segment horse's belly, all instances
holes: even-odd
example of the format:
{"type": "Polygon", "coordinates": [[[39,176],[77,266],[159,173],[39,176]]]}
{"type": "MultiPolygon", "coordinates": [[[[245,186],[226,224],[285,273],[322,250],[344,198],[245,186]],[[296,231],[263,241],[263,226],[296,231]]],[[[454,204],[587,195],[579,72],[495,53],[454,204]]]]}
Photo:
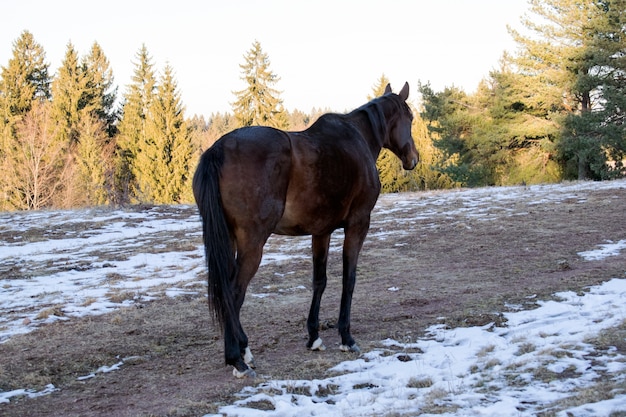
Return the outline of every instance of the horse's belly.
{"type": "Polygon", "coordinates": [[[304,229],[300,226],[296,224],[279,223],[274,231],[275,234],[289,236],[301,236],[310,235],[313,234],[304,229]]]}
{"type": "Polygon", "coordinates": [[[288,200],[285,205],[284,211],[282,216],[275,228],[274,233],[283,235],[294,236],[308,235],[312,234],[310,228],[297,213],[297,209],[295,211],[293,205],[288,200]]]}
{"type": "Polygon", "coordinates": [[[339,209],[327,207],[324,205],[317,205],[310,201],[294,201],[287,198],[283,214],[273,233],[291,236],[314,235],[320,235],[330,233],[339,228],[343,227],[343,220],[345,217],[345,209],[339,209]]]}

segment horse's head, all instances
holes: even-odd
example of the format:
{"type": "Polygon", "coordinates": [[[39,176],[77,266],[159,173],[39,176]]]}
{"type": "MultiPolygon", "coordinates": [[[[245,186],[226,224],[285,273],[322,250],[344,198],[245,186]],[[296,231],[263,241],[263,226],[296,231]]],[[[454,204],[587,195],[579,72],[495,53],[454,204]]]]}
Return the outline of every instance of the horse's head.
{"type": "Polygon", "coordinates": [[[398,106],[394,106],[394,111],[391,117],[387,116],[389,121],[388,129],[388,134],[385,139],[384,147],[390,149],[402,162],[403,168],[407,170],[412,170],[417,164],[419,160],[419,155],[415,147],[414,141],[412,137],[411,130],[413,115],[411,110],[406,102],[409,94],[409,86],[406,82],[401,91],[396,95],[392,93],[390,85],[388,84],[383,95],[392,94],[396,97],[391,97],[398,106]]]}

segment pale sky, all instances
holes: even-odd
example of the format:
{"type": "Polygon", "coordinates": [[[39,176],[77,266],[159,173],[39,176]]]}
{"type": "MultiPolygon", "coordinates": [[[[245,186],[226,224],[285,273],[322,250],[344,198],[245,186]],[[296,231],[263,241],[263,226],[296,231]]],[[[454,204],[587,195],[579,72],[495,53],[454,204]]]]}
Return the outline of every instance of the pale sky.
{"type": "Polygon", "coordinates": [[[270,59],[270,69],[281,78],[275,86],[281,93],[285,108],[310,112],[314,107],[336,111],[350,110],[363,104],[383,72],[397,92],[407,80],[412,88],[411,99],[417,98],[417,82],[430,82],[435,91],[454,84],[468,92],[474,91],[481,79],[498,66],[503,51],[515,51],[515,45],[507,31],[506,24],[520,29],[520,18],[528,9],[527,0],[393,0],[379,1],[357,0],[261,0],[208,1],[192,0],[123,0],[94,1],[82,0],[19,0],[5,3],[0,18],[0,66],[6,67],[12,56],[13,44],[24,30],[28,30],[45,50],[51,73],[56,73],[61,64],[70,40],[81,58],[87,54],[95,40],[99,43],[110,62],[120,98],[131,80],[137,53],[145,43],[159,75],[167,63],[173,68],[187,117],[232,111],[233,92],[245,88],[239,65],[244,63],[244,56],[256,39],[270,59]]]}

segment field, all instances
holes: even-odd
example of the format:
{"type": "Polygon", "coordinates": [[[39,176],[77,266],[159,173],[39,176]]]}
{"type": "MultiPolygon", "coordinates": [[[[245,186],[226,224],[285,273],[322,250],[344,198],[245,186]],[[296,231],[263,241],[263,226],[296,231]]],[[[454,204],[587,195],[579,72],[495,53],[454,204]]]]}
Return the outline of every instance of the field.
{"type": "Polygon", "coordinates": [[[311,296],[310,238],[271,237],[261,267],[250,286],[241,317],[257,362],[258,380],[236,380],[223,363],[223,342],[206,305],[206,287],[199,218],[193,206],[138,206],[130,208],[0,214],[0,416],[202,416],[207,414],[312,416],[316,409],[335,415],[496,415],[509,407],[520,415],[626,415],[626,283],[626,220],[626,180],[598,183],[578,182],[555,185],[424,192],[381,196],[372,216],[372,225],[360,258],[352,315],[352,333],[364,353],[363,357],[338,351],[339,337],[334,326],[339,309],[342,232],[333,237],[327,290],[321,304],[322,336],[328,349],[323,352],[307,352],[305,323],[311,296]],[[447,365],[451,379],[429,372],[431,354],[445,352],[450,343],[472,351],[472,363],[457,358],[447,365]],[[420,364],[419,371],[387,389],[370,366],[387,363],[420,364]],[[506,354],[496,341],[484,341],[492,335],[505,338],[508,329],[536,319],[536,338],[508,340],[516,351],[506,354]],[[549,315],[566,305],[591,319],[583,325],[567,312],[554,321],[516,316],[534,311],[549,315]],[[543,326],[572,326],[562,335],[587,331],[571,340],[560,335],[554,346],[542,346],[551,334],[543,326]],[[554,395],[528,401],[528,393],[552,391],[554,395]],[[360,369],[370,370],[353,378],[349,389],[343,383],[360,369]],[[610,301],[588,298],[612,292],[610,301]],[[384,401],[403,400],[397,410],[384,401]],[[485,346],[473,352],[479,339],[485,346]],[[612,290],[598,286],[609,281],[612,290]]]}

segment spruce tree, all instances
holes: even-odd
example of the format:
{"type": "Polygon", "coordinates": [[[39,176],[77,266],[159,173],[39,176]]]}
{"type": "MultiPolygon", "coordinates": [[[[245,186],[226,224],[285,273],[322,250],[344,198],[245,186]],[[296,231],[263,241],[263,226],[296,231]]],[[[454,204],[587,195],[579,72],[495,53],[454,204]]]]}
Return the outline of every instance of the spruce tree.
{"type": "Polygon", "coordinates": [[[32,34],[25,30],[13,44],[12,57],[6,67],[2,66],[0,82],[0,160],[4,149],[11,146],[11,142],[15,137],[15,125],[22,115],[28,112],[31,108],[34,100],[49,100],[51,95],[50,88],[51,79],[48,74],[49,64],[45,62],[46,56],[42,46],[36,42],[32,34]]]}
{"type": "Polygon", "coordinates": [[[146,46],[142,45],[136,56],[135,68],[131,83],[124,96],[124,103],[122,109],[122,116],[119,123],[119,132],[116,151],[117,155],[117,162],[115,178],[116,203],[123,203],[135,201],[139,191],[136,182],[134,163],[143,143],[147,141],[146,130],[148,111],[154,100],[156,87],[156,80],[152,62],[146,46]]]}
{"type": "Polygon", "coordinates": [[[86,90],[83,98],[84,102],[83,106],[88,112],[96,115],[99,120],[103,122],[105,130],[109,137],[113,137],[116,132],[116,126],[118,115],[115,108],[115,104],[117,97],[117,88],[114,84],[114,76],[108,60],[98,43],[94,42],[89,54],[83,59],[82,66],[86,81],[86,90]]]}
{"type": "Polygon", "coordinates": [[[147,113],[146,134],[143,141],[139,143],[139,150],[136,156],[133,170],[141,196],[145,200],[157,203],[178,203],[184,200],[189,202],[190,178],[190,162],[193,156],[193,149],[191,141],[191,135],[184,118],[184,111],[171,66],[167,65],[158,85],[155,97],[150,106],[147,113]]]}
{"type": "Polygon", "coordinates": [[[79,57],[71,42],[67,44],[65,57],[59,70],[52,84],[52,93],[53,97],[52,104],[52,116],[56,121],[59,128],[57,131],[61,139],[66,141],[70,145],[76,144],[77,138],[77,128],[79,121],[79,114],[85,103],[84,98],[86,94],[86,81],[85,74],[79,63],[79,57]]]}
{"type": "Polygon", "coordinates": [[[50,66],[45,61],[46,57],[43,47],[37,43],[30,32],[24,31],[13,45],[13,57],[9,60],[8,67],[2,67],[0,83],[0,103],[2,107],[2,118],[5,122],[13,116],[19,116],[29,111],[34,99],[47,100],[51,97],[50,85],[51,81],[48,71],[50,66]]]}
{"type": "Polygon", "coordinates": [[[104,205],[110,202],[111,189],[113,185],[111,181],[112,165],[111,155],[109,155],[108,136],[103,122],[93,113],[83,110],[77,128],[78,141],[75,151],[75,155],[77,170],[77,194],[81,200],[76,202],[81,205],[104,205]]]}
{"type": "Polygon", "coordinates": [[[288,128],[288,121],[279,96],[280,92],[272,87],[281,79],[270,70],[270,61],[268,55],[263,51],[259,42],[255,41],[251,49],[244,55],[245,63],[240,65],[242,72],[241,79],[246,82],[247,87],[234,93],[237,99],[233,104],[233,111],[240,127],[255,125],[269,126],[279,128],[288,128]]]}
{"type": "Polygon", "coordinates": [[[89,56],[81,60],[71,42],[67,46],[65,58],[52,84],[52,116],[56,123],[59,140],[65,141],[71,154],[72,175],[65,189],[65,205],[103,204],[109,201],[105,191],[111,189],[110,184],[105,184],[105,167],[110,161],[104,159],[103,149],[107,147],[115,128],[115,112],[113,108],[115,97],[115,91],[112,87],[112,74],[107,60],[99,46],[95,42],[89,56]]]}

